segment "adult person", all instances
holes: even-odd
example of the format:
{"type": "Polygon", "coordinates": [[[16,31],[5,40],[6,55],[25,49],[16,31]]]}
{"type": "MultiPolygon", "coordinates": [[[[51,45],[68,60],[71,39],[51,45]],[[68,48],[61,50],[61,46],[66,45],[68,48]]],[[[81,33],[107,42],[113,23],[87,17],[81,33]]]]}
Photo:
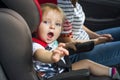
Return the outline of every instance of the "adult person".
{"type": "Polygon", "coordinates": [[[84,59],[89,59],[101,64],[109,66],[113,65],[120,64],[120,27],[113,28],[102,30],[95,32],[94,32],[89,29],[84,25],[85,15],[82,9],[82,7],[78,2],[78,0],[57,0],[57,4],[61,7],[66,15],[66,20],[64,26],[64,28],[61,35],[60,40],[66,42],[72,41],[70,42],[79,41],[77,42],[87,41],[103,36],[110,39],[110,42],[100,44],[95,46],[94,49],[88,52],[80,52],[79,54],[75,54],[70,56],[71,61],[74,62],[84,59]]]}

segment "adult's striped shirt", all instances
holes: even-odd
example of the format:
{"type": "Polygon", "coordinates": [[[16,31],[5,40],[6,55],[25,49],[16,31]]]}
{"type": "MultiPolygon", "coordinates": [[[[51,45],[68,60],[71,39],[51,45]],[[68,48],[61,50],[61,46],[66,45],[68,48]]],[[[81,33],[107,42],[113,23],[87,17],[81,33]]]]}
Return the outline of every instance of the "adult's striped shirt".
{"type": "Polygon", "coordinates": [[[65,14],[66,18],[65,22],[64,22],[62,34],[67,34],[72,33],[73,34],[73,38],[77,40],[88,40],[89,39],[89,35],[87,34],[83,28],[83,26],[85,19],[85,15],[82,9],[82,7],[77,1],[76,6],[76,7],[73,6],[70,0],[57,0],[57,2],[58,6],[62,8],[65,14]]]}

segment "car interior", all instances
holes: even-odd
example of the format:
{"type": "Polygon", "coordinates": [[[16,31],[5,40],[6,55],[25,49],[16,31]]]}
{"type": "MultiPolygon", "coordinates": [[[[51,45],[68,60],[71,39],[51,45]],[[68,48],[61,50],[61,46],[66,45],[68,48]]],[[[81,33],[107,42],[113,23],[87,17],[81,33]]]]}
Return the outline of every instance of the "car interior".
{"type": "Polygon", "coordinates": [[[120,0],[78,0],[78,1],[82,6],[85,13],[86,18],[85,25],[86,26],[90,29],[94,31],[105,29],[107,28],[118,27],[120,26],[120,0]]]}
{"type": "MultiPolygon", "coordinates": [[[[0,80],[46,80],[37,76],[37,75],[33,68],[32,63],[32,38],[31,33],[40,23],[41,13],[42,15],[40,8],[40,4],[39,4],[41,0],[0,0],[0,38],[0,80]]],[[[47,80],[113,80],[109,77],[103,76],[100,77],[91,75],[89,71],[90,70],[84,69],[82,70],[72,71],[63,73],[49,79],[47,80]]],[[[48,1],[53,1],[51,0],[45,0],[48,1]]]]}

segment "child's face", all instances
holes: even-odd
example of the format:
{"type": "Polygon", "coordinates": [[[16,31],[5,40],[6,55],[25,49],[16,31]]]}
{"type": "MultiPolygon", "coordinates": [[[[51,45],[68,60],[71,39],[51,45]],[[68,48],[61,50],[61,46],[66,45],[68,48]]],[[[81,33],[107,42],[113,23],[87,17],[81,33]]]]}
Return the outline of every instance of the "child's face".
{"type": "Polygon", "coordinates": [[[42,20],[40,25],[39,28],[39,32],[38,33],[41,39],[47,43],[50,43],[56,40],[59,36],[61,32],[63,19],[63,15],[61,14],[59,14],[61,13],[56,10],[52,10],[50,9],[49,11],[49,9],[45,11],[42,16],[42,20]]]}

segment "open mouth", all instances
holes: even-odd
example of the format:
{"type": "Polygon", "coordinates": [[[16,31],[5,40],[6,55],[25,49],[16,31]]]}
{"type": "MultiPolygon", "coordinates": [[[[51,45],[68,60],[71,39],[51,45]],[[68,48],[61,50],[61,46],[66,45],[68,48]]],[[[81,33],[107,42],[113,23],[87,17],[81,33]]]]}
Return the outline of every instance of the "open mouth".
{"type": "Polygon", "coordinates": [[[50,38],[51,38],[55,35],[51,32],[50,32],[46,35],[50,38]]]}

